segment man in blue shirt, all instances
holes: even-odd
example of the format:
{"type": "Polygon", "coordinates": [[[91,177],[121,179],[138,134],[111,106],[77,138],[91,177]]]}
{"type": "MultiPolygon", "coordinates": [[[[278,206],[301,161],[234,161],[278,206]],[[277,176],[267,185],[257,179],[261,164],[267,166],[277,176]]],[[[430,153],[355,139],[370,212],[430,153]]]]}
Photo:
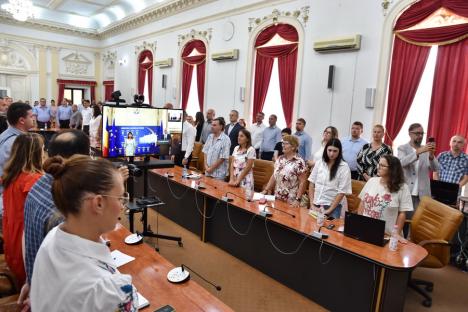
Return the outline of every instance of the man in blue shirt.
{"type": "MultiPolygon", "coordinates": [[[[12,146],[17,136],[26,132],[33,127],[34,124],[32,112],[32,108],[28,104],[22,103],[14,103],[9,106],[7,113],[7,119],[9,126],[0,136],[0,177],[2,176],[4,167],[8,160],[9,160],[12,146]]],[[[3,188],[0,184],[0,228],[1,228],[3,212],[3,200],[2,196],[3,192],[3,188]]]]}
{"type": "Polygon", "coordinates": [[[300,143],[298,150],[298,152],[299,156],[303,158],[306,162],[311,159],[312,155],[311,153],[312,147],[313,142],[311,136],[307,134],[304,130],[306,123],[305,119],[301,118],[298,118],[296,124],[296,132],[293,134],[299,139],[300,143]]]}
{"type": "Polygon", "coordinates": [[[58,107],[57,112],[57,117],[56,117],[59,122],[60,128],[69,128],[70,123],[70,119],[72,115],[72,109],[70,105],[68,105],[68,102],[65,98],[62,102],[62,105],[58,107]]]}
{"type": "Polygon", "coordinates": [[[269,127],[264,128],[262,135],[262,143],[260,147],[260,151],[261,159],[266,160],[272,160],[274,153],[274,149],[277,143],[282,140],[281,131],[276,125],[277,119],[276,115],[272,114],[269,118],[269,127]]]}
{"type": "Polygon", "coordinates": [[[460,135],[456,135],[451,138],[450,143],[450,151],[446,151],[439,154],[437,158],[439,162],[439,172],[434,172],[432,177],[436,180],[439,180],[450,183],[458,184],[461,189],[468,181],[468,158],[467,154],[463,152],[465,144],[465,138],[460,135]]]}
{"type": "Polygon", "coordinates": [[[361,150],[364,145],[368,143],[368,142],[360,137],[363,131],[363,125],[360,121],[356,121],[352,124],[351,131],[351,136],[347,137],[342,140],[343,158],[348,164],[351,171],[351,178],[357,180],[359,175],[357,168],[357,156],[361,150]]]}
{"type": "Polygon", "coordinates": [[[49,107],[47,107],[45,98],[41,98],[39,106],[33,108],[33,115],[36,116],[37,126],[37,128],[42,129],[51,127],[51,121],[50,123],[51,115],[51,111],[49,107]]]}

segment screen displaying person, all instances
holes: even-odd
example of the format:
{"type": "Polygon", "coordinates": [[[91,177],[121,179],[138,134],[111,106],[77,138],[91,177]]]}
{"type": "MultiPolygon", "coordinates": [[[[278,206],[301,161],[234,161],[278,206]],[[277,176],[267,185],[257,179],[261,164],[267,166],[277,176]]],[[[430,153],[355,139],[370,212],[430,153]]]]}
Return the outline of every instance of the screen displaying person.
{"type": "Polygon", "coordinates": [[[137,145],[136,141],[133,136],[133,134],[132,132],[128,132],[127,137],[125,140],[124,145],[125,152],[125,156],[135,156],[136,147],[137,145]]]}

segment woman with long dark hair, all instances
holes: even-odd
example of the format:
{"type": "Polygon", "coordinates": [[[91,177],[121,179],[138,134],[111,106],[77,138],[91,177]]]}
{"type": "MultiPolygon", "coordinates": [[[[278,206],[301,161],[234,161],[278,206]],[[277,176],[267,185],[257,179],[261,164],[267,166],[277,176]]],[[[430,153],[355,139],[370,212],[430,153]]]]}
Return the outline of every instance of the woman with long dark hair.
{"type": "Polygon", "coordinates": [[[2,178],[2,183],[4,188],[3,199],[4,210],[3,219],[3,227],[5,260],[17,279],[20,287],[23,285],[26,279],[26,275],[23,258],[22,244],[24,225],[24,204],[27,196],[30,190],[35,183],[43,174],[42,167],[44,151],[44,141],[41,135],[34,133],[25,133],[18,136],[13,143],[10,159],[6,164],[2,178]]]}
{"type": "Polygon", "coordinates": [[[230,178],[229,185],[234,186],[240,186],[245,189],[252,190],[253,192],[254,186],[254,182],[253,173],[252,169],[254,161],[256,157],[256,153],[254,148],[251,143],[251,135],[249,131],[243,128],[239,130],[238,139],[238,145],[234,149],[232,156],[233,158],[231,163],[230,172],[230,178]]]}
{"type": "Polygon", "coordinates": [[[380,159],[378,165],[378,177],[370,178],[360,193],[361,202],[359,208],[359,213],[366,216],[386,221],[385,231],[390,234],[393,230],[393,226],[397,224],[398,230],[400,234],[406,218],[406,211],[413,211],[413,207],[411,195],[408,185],[405,183],[403,171],[400,160],[396,157],[391,155],[383,155],[380,159]]]}
{"type": "Polygon", "coordinates": [[[93,116],[90,121],[89,128],[90,145],[92,148],[99,149],[101,148],[102,125],[102,116],[100,107],[97,105],[95,105],[91,108],[93,108],[93,116]]]}
{"type": "Polygon", "coordinates": [[[324,147],[322,158],[316,162],[309,178],[309,192],[311,209],[318,209],[323,206],[325,214],[334,218],[340,218],[342,207],[341,203],[345,195],[352,193],[351,184],[351,175],[349,167],[342,157],[342,146],[339,139],[330,139],[324,147]]]}
{"type": "Polygon", "coordinates": [[[309,167],[313,167],[317,161],[318,161],[322,158],[325,147],[328,142],[332,139],[338,139],[338,131],[336,127],[332,126],[327,126],[323,132],[321,144],[321,146],[313,155],[313,159],[308,161],[307,162],[307,163],[309,167]]]}
{"type": "Polygon", "coordinates": [[[200,141],[201,134],[203,129],[203,126],[205,122],[205,120],[202,112],[197,112],[195,116],[195,125],[194,125],[197,131],[195,141],[198,142],[200,141]]]}

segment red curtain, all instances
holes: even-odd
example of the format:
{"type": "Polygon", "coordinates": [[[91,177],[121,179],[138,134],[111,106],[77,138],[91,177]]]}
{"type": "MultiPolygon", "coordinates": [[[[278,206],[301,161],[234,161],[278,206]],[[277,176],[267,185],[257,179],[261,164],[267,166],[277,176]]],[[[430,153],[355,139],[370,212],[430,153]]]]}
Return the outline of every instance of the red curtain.
{"type": "Polygon", "coordinates": [[[152,95],[153,73],[153,56],[152,52],[148,50],[145,50],[141,52],[138,60],[139,64],[138,71],[138,94],[144,94],[145,80],[148,76],[148,93],[149,99],[147,99],[149,104],[152,104],[152,95]]]}
{"type": "Polygon", "coordinates": [[[197,82],[198,88],[197,88],[199,104],[200,111],[203,111],[204,103],[205,71],[206,73],[206,47],[202,40],[192,40],[186,44],[183,50],[181,55],[183,64],[182,69],[182,81],[181,108],[186,109],[190,92],[191,80],[193,72],[193,66],[197,66],[197,82]],[[193,56],[189,56],[195,48],[200,55],[193,56]]]}
{"type": "Polygon", "coordinates": [[[65,84],[63,83],[58,83],[58,96],[57,101],[58,99],[57,105],[61,105],[62,101],[63,101],[64,95],[65,84]]]}
{"type": "Polygon", "coordinates": [[[112,100],[112,96],[111,96],[114,90],[114,81],[112,80],[110,81],[103,81],[103,84],[105,89],[104,93],[104,97],[105,101],[110,101],[112,100]]]}
{"type": "Polygon", "coordinates": [[[262,31],[257,37],[255,45],[257,49],[255,70],[254,85],[253,110],[253,121],[258,112],[262,111],[269,86],[274,58],[278,58],[279,78],[281,99],[287,125],[291,127],[294,102],[295,86],[296,81],[298,36],[297,30],[293,26],[286,24],[277,24],[269,27],[262,31]],[[257,48],[265,44],[273,38],[277,34],[284,39],[295,43],[291,44],[257,48]]]}
{"type": "Polygon", "coordinates": [[[428,136],[436,137],[437,145],[437,153],[444,151],[449,149],[449,142],[451,137],[456,134],[462,134],[466,139],[468,132],[468,119],[467,115],[468,109],[468,38],[462,41],[454,44],[438,47],[438,53],[433,84],[431,105],[428,128],[428,136]]]}
{"type": "Polygon", "coordinates": [[[91,86],[90,89],[90,94],[91,102],[95,101],[95,86],[91,86]]]}
{"type": "Polygon", "coordinates": [[[401,129],[405,120],[414,98],[430,52],[430,47],[426,47],[413,45],[395,37],[391,67],[386,121],[387,135],[385,139],[386,143],[391,145],[401,129]]]}

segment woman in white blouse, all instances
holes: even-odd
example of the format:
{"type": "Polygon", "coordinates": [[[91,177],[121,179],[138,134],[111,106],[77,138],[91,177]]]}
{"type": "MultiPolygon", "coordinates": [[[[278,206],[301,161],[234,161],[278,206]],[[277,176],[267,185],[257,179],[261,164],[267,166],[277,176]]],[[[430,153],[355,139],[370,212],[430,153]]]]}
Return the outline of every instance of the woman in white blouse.
{"type": "Polygon", "coordinates": [[[326,215],[335,218],[340,218],[342,206],[341,202],[346,194],[352,194],[351,181],[351,174],[348,164],[342,158],[342,146],[340,140],[331,138],[325,146],[322,158],[316,162],[309,179],[309,192],[311,209],[318,209],[323,206],[326,215]]]}
{"type": "Polygon", "coordinates": [[[98,105],[94,105],[93,108],[93,116],[90,121],[89,125],[89,129],[90,145],[92,148],[99,149],[101,148],[102,125],[102,117],[101,110],[98,105]]]}
{"type": "Polygon", "coordinates": [[[88,156],[76,155],[66,160],[56,156],[47,160],[44,166],[46,171],[54,177],[52,192],[55,204],[65,218],[64,222],[51,230],[42,243],[35,260],[30,296],[31,302],[31,310],[36,312],[73,311],[137,311],[138,301],[136,291],[132,284],[131,276],[119,273],[110,252],[101,235],[114,229],[122,209],[128,200],[128,195],[125,191],[122,177],[109,161],[103,159],[93,160],[88,156]]]}
{"type": "Polygon", "coordinates": [[[308,160],[307,163],[309,167],[313,167],[317,161],[318,161],[322,158],[325,147],[328,142],[332,139],[338,139],[338,129],[332,126],[329,126],[324,130],[322,138],[321,146],[318,151],[317,151],[313,154],[313,158],[312,160],[308,160]]]}
{"type": "Polygon", "coordinates": [[[136,141],[133,136],[133,134],[132,132],[128,132],[127,137],[124,142],[125,156],[135,156],[136,145],[136,141]]]}
{"type": "Polygon", "coordinates": [[[234,186],[240,186],[245,189],[254,191],[253,165],[256,157],[256,153],[255,149],[251,144],[251,135],[249,131],[245,129],[240,129],[238,136],[238,144],[234,149],[232,156],[232,160],[230,170],[230,178],[229,185],[234,186]]]}

